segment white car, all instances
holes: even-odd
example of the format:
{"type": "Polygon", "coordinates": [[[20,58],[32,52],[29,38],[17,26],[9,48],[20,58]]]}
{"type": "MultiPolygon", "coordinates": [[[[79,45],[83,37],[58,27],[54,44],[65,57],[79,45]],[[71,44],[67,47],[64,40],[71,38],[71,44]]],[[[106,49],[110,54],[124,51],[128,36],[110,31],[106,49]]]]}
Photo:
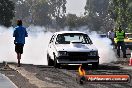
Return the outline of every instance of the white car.
{"type": "Polygon", "coordinates": [[[58,67],[62,64],[82,64],[86,66],[87,65],[90,63],[95,68],[97,68],[99,64],[99,60],[98,51],[97,49],[93,44],[91,40],[87,34],[83,32],[77,31],[60,31],[62,32],[57,32],[52,35],[54,36],[52,36],[48,46],[47,55],[47,59],[49,67],[50,66],[58,67]]]}

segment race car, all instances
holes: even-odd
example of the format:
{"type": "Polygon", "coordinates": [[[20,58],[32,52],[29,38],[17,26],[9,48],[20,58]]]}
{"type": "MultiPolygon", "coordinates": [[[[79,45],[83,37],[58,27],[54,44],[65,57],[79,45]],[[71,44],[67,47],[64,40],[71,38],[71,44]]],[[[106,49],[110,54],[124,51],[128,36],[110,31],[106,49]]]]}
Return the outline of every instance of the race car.
{"type": "Polygon", "coordinates": [[[60,31],[62,32],[58,32],[54,33],[50,40],[47,51],[47,61],[49,66],[60,67],[60,65],[65,64],[80,64],[85,65],[85,66],[89,64],[89,63],[93,65],[92,66],[93,68],[97,68],[99,64],[99,57],[97,48],[95,47],[90,38],[86,33],[78,31],[60,31]]]}
{"type": "Polygon", "coordinates": [[[126,38],[124,40],[126,48],[132,49],[132,33],[125,33],[126,38]]]}

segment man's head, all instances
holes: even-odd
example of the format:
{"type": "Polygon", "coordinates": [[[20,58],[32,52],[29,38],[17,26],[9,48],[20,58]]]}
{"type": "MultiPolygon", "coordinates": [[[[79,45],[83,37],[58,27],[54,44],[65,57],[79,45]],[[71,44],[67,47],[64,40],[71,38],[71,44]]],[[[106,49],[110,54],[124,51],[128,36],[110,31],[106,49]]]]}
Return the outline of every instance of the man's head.
{"type": "Polygon", "coordinates": [[[115,29],[111,29],[111,32],[115,31],[113,30],[115,29]]]}
{"type": "Polygon", "coordinates": [[[22,20],[17,20],[17,25],[20,26],[22,25],[22,20]]]}
{"type": "Polygon", "coordinates": [[[119,31],[122,31],[121,26],[119,26],[119,31]]]}

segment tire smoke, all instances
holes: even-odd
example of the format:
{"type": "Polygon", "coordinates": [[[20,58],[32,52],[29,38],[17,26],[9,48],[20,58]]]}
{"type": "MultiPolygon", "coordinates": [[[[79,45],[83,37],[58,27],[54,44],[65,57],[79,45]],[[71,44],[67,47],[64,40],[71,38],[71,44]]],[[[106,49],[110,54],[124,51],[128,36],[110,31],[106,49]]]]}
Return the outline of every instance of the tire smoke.
{"type": "MultiPolygon", "coordinates": [[[[26,64],[43,65],[47,65],[47,49],[49,41],[53,33],[45,31],[45,28],[43,27],[35,26],[31,26],[27,28],[28,34],[28,38],[27,36],[26,41],[24,47],[24,51],[22,55],[21,63],[26,64]]],[[[15,29],[11,28],[13,27],[7,28],[0,26],[0,58],[0,62],[6,61],[9,62],[17,62],[17,60],[15,50],[14,40],[13,35],[13,30],[15,29]]],[[[116,60],[115,54],[112,48],[111,47],[110,43],[111,43],[109,39],[102,39],[98,37],[96,33],[89,33],[91,34],[90,36],[93,42],[98,49],[99,51],[100,60],[100,64],[104,63],[108,63],[116,60]]]]}
{"type": "MultiPolygon", "coordinates": [[[[51,32],[45,32],[45,31],[44,27],[32,26],[31,26],[27,28],[28,33],[28,37],[26,38],[23,52],[22,56],[21,63],[26,64],[43,65],[47,65],[47,54],[46,52],[48,44],[52,34],[51,32]]],[[[0,62],[6,61],[7,62],[17,62],[17,57],[16,57],[14,41],[13,32],[14,29],[12,27],[8,28],[7,28],[0,26],[0,42],[1,40],[0,47],[0,62]]]]}
{"type": "Polygon", "coordinates": [[[95,32],[91,32],[90,34],[91,40],[92,38],[93,43],[96,47],[98,49],[99,57],[100,57],[99,62],[100,64],[113,62],[116,61],[117,61],[117,59],[115,53],[111,44],[111,40],[106,37],[107,38],[102,38],[95,32]]]}

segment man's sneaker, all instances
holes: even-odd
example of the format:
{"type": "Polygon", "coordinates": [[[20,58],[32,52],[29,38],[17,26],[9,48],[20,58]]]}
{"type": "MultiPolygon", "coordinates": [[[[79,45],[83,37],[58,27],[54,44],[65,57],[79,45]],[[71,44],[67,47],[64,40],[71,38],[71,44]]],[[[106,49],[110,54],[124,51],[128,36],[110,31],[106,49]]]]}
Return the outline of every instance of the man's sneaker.
{"type": "Polygon", "coordinates": [[[18,64],[17,67],[20,67],[22,65],[18,64]]]}
{"type": "Polygon", "coordinates": [[[17,67],[20,67],[21,63],[20,65],[20,60],[18,60],[18,64],[17,67]]]}

